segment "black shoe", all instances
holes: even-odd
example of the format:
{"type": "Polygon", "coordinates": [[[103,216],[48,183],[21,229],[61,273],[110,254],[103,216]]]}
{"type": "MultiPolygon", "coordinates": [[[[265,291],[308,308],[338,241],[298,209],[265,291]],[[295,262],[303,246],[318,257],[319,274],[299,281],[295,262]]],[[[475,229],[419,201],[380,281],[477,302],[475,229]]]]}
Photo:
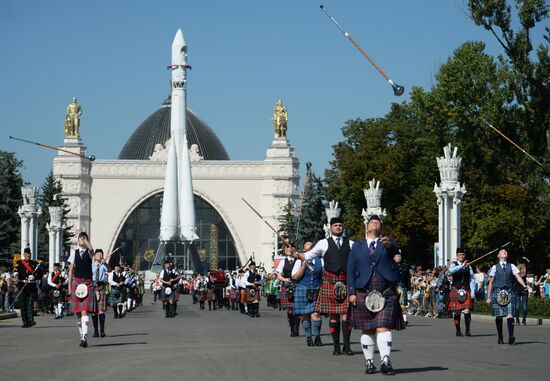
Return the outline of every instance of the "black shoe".
{"type": "Polygon", "coordinates": [[[350,356],[354,355],[354,353],[351,349],[349,345],[345,345],[342,347],[342,351],[345,355],[350,356]]]}
{"type": "Polygon", "coordinates": [[[106,335],[104,331],[101,331],[100,336],[101,337],[105,337],[106,335]]]}
{"type": "Polygon", "coordinates": [[[466,331],[465,336],[469,337],[473,336],[472,335],[470,331],[466,331]]]}
{"type": "Polygon", "coordinates": [[[510,336],[509,339],[508,344],[510,345],[514,345],[515,341],[515,337],[514,336],[510,336]]]}
{"type": "Polygon", "coordinates": [[[464,335],[459,331],[457,332],[456,333],[456,337],[464,337],[464,335]]]}
{"type": "Polygon", "coordinates": [[[306,343],[308,347],[313,347],[314,345],[313,341],[311,337],[307,337],[306,343]]]}
{"type": "Polygon", "coordinates": [[[294,331],[293,330],[290,334],[290,337],[298,337],[299,335],[300,334],[294,331]]]}
{"type": "Polygon", "coordinates": [[[29,323],[28,326],[29,328],[34,326],[37,324],[35,323],[37,322],[33,321],[29,323]]]}
{"type": "Polygon", "coordinates": [[[365,373],[368,374],[373,374],[376,372],[376,368],[372,360],[367,360],[366,365],[365,373]]]}
{"type": "Polygon", "coordinates": [[[93,335],[91,336],[94,337],[99,337],[99,335],[97,331],[94,331],[93,335]]]}
{"type": "Polygon", "coordinates": [[[314,340],[315,347],[316,346],[323,346],[323,344],[321,340],[321,337],[320,336],[316,336],[314,340]]]}
{"type": "Polygon", "coordinates": [[[30,326],[26,323],[25,322],[22,326],[21,324],[21,328],[27,328],[30,326]]]}
{"type": "Polygon", "coordinates": [[[389,359],[388,357],[387,359],[384,363],[384,360],[381,365],[381,372],[386,375],[394,375],[395,373],[395,372],[389,359]]]}
{"type": "Polygon", "coordinates": [[[498,344],[504,344],[504,341],[502,336],[499,336],[498,339],[498,344]]]}
{"type": "Polygon", "coordinates": [[[340,345],[335,343],[334,348],[332,355],[341,355],[342,353],[340,349],[340,345]]]}
{"type": "Polygon", "coordinates": [[[522,322],[523,327],[524,326],[526,326],[526,322],[524,319],[522,322]]]}
{"type": "Polygon", "coordinates": [[[85,338],[83,339],[81,339],[80,344],[79,346],[83,348],[86,348],[88,346],[87,341],[85,338]]]}

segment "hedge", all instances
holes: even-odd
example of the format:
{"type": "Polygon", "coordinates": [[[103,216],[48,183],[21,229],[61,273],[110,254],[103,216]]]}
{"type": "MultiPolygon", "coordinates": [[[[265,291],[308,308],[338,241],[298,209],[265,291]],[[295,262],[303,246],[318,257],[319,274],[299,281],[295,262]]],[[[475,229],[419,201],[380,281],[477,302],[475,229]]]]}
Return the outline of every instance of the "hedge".
{"type": "MultiPolygon", "coordinates": [[[[544,299],[537,297],[529,297],[528,304],[528,317],[535,318],[550,318],[550,299],[544,299]]],[[[475,313],[484,314],[491,314],[491,306],[485,302],[480,301],[476,301],[474,309],[475,313]]],[[[520,311],[520,317],[521,315],[521,309],[520,311]]]]}

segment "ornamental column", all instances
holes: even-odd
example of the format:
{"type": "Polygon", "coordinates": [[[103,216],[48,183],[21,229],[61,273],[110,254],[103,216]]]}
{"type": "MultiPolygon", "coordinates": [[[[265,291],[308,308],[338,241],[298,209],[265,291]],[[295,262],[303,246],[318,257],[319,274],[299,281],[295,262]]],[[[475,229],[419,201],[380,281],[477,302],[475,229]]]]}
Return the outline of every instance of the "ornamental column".
{"type": "Polygon", "coordinates": [[[439,222],[438,231],[439,240],[438,244],[439,248],[439,255],[434,254],[434,266],[448,266],[450,262],[456,260],[456,249],[461,246],[461,200],[466,193],[466,189],[464,185],[460,185],[459,179],[461,162],[462,158],[457,155],[458,147],[453,148],[450,144],[444,148],[444,156],[436,158],[440,174],[441,182],[439,186],[435,183],[434,190],[437,198],[439,222]]]}
{"type": "Polygon", "coordinates": [[[62,223],[63,219],[63,207],[49,207],[50,223],[46,226],[49,234],[49,272],[53,271],[53,264],[59,261],[59,255],[61,248],[63,229],[62,223]]]}
{"type": "Polygon", "coordinates": [[[338,202],[337,202],[333,200],[329,202],[329,207],[324,209],[326,213],[327,219],[327,223],[324,225],[325,237],[328,238],[331,236],[330,229],[330,220],[333,218],[340,217],[341,212],[341,208],[338,207],[338,202]]]}
{"type": "Polygon", "coordinates": [[[373,179],[369,181],[369,188],[363,190],[367,205],[367,209],[362,209],[362,215],[366,225],[371,215],[378,215],[382,221],[387,214],[386,209],[381,209],[381,199],[383,190],[380,186],[380,182],[373,179]]]}
{"type": "Polygon", "coordinates": [[[18,213],[21,218],[21,254],[24,250],[28,246],[31,250],[31,259],[37,260],[37,226],[38,216],[42,213],[37,203],[38,191],[38,187],[22,187],[21,190],[23,198],[23,205],[18,208],[18,213]]]}

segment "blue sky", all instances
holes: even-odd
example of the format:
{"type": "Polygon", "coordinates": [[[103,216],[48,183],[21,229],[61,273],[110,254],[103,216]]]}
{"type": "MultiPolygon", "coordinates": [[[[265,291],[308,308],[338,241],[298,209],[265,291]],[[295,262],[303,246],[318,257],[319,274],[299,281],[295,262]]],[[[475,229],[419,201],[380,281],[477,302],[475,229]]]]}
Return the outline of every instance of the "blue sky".
{"type": "Polygon", "coordinates": [[[177,28],[182,28],[188,47],[188,60],[193,68],[188,74],[188,106],[207,122],[223,142],[231,158],[239,160],[262,160],[273,137],[272,114],[277,99],[281,97],[289,113],[288,136],[300,160],[303,174],[306,160],[312,162],[314,172],[322,174],[332,158],[332,145],[342,139],[341,129],[347,119],[384,116],[394,102],[405,101],[412,86],[432,87],[437,70],[460,44],[468,40],[485,41],[490,54],[501,53],[500,48],[489,33],[473,24],[467,17],[465,0],[382,1],[290,0],[266,1],[103,0],[87,1],[34,1],[2,0],[0,4],[0,149],[17,152],[17,157],[24,161],[23,179],[39,187],[50,170],[55,152],[7,139],[12,135],[52,145],[62,145],[65,107],[76,95],[84,111],[81,121],[81,135],[89,153],[100,159],[114,159],[134,129],[161,104],[168,94],[170,74],[165,68],[170,61],[170,47],[177,28]],[[407,87],[403,97],[395,97],[390,87],[318,7],[321,3],[396,82],[407,87]]]}

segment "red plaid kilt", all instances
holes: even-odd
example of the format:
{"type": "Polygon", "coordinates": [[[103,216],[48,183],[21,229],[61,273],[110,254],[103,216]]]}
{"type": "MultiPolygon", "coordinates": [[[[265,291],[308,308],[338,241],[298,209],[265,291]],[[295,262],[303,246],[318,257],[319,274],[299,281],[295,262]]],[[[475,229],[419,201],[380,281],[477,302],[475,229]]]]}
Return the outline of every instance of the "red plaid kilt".
{"type": "Polygon", "coordinates": [[[474,308],[474,303],[471,297],[471,291],[467,289],[467,299],[462,304],[458,300],[458,291],[460,290],[455,287],[451,287],[447,308],[450,312],[457,313],[463,311],[461,310],[470,309],[472,312],[474,308]]]}
{"type": "Polygon", "coordinates": [[[245,290],[245,303],[250,303],[259,302],[260,300],[260,294],[258,289],[255,289],[247,287],[245,290]],[[255,290],[255,294],[253,297],[251,294],[251,290],[255,290]]]}
{"type": "Polygon", "coordinates": [[[288,297],[288,290],[285,286],[281,286],[279,294],[280,299],[279,304],[280,302],[280,308],[285,309],[289,309],[287,310],[291,311],[293,307],[293,301],[289,300],[288,297]]]}
{"type": "Polygon", "coordinates": [[[72,279],[70,300],[71,310],[72,313],[80,313],[86,311],[89,313],[96,313],[98,308],[95,291],[95,287],[92,286],[91,279],[87,279],[74,277],[72,279]],[[85,283],[88,287],[88,294],[86,298],[80,299],[76,297],[75,293],[77,286],[82,283],[85,283]]]}
{"type": "MultiPolygon", "coordinates": [[[[365,290],[356,290],[356,295],[357,299],[356,306],[351,305],[349,312],[348,319],[354,329],[369,330],[373,330],[377,328],[387,328],[393,330],[401,330],[405,328],[401,307],[399,300],[400,295],[394,287],[388,290],[384,296],[385,300],[384,308],[380,311],[375,313],[368,310],[365,305],[365,299],[369,293],[365,290]]],[[[382,287],[373,287],[383,293],[382,287]]]]}
{"type": "Polygon", "coordinates": [[[339,281],[346,283],[346,273],[343,272],[336,274],[324,270],[323,274],[322,283],[319,292],[316,306],[316,310],[323,314],[347,314],[348,310],[348,297],[342,300],[337,300],[334,296],[334,284],[339,281]]]}

